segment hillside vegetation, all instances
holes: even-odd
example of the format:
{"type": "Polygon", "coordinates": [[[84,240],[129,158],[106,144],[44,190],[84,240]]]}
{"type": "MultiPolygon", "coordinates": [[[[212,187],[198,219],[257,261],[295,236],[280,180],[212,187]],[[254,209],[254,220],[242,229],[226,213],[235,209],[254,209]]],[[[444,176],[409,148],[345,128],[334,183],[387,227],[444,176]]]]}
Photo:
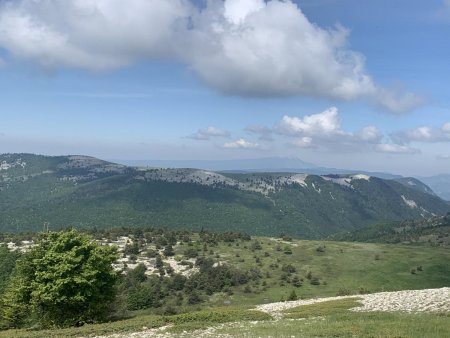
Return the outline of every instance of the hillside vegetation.
{"type": "MultiPolygon", "coordinates": [[[[118,281],[118,295],[112,315],[121,320],[107,324],[85,325],[80,328],[46,331],[4,331],[0,337],[46,337],[95,335],[139,330],[172,325],[170,330],[175,337],[186,331],[185,337],[195,336],[194,330],[227,323],[241,323],[218,328],[212,336],[218,337],[222,334],[238,335],[239,330],[245,330],[249,336],[292,335],[301,331],[306,336],[328,336],[332,329],[340,336],[352,334],[364,335],[369,332],[416,337],[436,332],[435,337],[444,337],[448,329],[449,317],[436,315],[394,315],[357,313],[347,312],[348,303],[332,305],[330,309],[325,305],[301,310],[316,324],[316,312],[327,318],[325,323],[313,327],[302,322],[292,322],[284,318],[274,326],[272,317],[263,312],[247,310],[258,304],[326,296],[364,295],[368,293],[409,289],[439,288],[450,285],[450,253],[447,248],[398,245],[294,240],[290,238],[251,237],[245,234],[177,231],[158,229],[121,229],[92,232],[99,244],[117,246],[120,257],[114,266],[121,277],[118,281]],[[244,321],[258,321],[248,326],[244,321]],[[411,325],[399,325],[400,320],[411,325]]],[[[2,241],[15,251],[26,250],[34,235],[4,235],[2,241]]],[[[292,316],[299,316],[300,311],[290,311],[292,316]]]]}
{"type": "Polygon", "coordinates": [[[403,221],[370,225],[361,229],[351,232],[341,233],[329,237],[334,240],[381,243],[411,243],[437,246],[450,247],[450,212],[443,216],[437,216],[426,219],[412,220],[407,220],[403,221]]]}
{"type": "Polygon", "coordinates": [[[385,180],[360,174],[346,175],[316,175],[281,173],[265,173],[241,174],[219,173],[195,169],[160,169],[127,167],[84,156],[72,156],[50,157],[22,154],[0,155],[0,210],[1,214],[0,227],[3,231],[41,231],[46,223],[54,230],[69,226],[80,228],[108,228],[116,226],[147,226],[194,230],[209,229],[216,231],[243,231],[256,235],[274,235],[285,234],[303,238],[318,239],[339,232],[353,230],[375,223],[397,220],[429,217],[435,214],[442,215],[450,210],[450,205],[433,194],[423,185],[419,190],[414,180],[414,187],[406,181],[385,180]]]}

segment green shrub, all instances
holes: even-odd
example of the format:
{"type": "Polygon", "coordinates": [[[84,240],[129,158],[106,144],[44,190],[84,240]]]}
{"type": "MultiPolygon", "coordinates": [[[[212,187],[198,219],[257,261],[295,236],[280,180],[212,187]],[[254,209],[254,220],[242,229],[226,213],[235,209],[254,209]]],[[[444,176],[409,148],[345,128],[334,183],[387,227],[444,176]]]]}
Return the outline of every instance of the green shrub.
{"type": "Polygon", "coordinates": [[[252,310],[233,309],[225,308],[219,308],[215,309],[210,309],[202,311],[191,312],[177,315],[169,317],[165,317],[167,321],[176,325],[193,322],[198,322],[206,324],[221,323],[240,321],[256,321],[269,320],[273,318],[269,315],[260,311],[252,310]]]}
{"type": "Polygon", "coordinates": [[[296,290],[292,290],[287,299],[289,301],[294,301],[298,299],[298,297],[295,291],[296,290]]]}

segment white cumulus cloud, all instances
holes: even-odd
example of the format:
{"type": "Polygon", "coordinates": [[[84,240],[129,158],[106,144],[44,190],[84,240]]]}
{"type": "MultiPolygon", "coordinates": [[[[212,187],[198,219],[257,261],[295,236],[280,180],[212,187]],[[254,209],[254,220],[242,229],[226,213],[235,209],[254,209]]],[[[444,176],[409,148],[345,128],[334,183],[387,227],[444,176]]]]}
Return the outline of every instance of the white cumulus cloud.
{"type": "Polygon", "coordinates": [[[223,148],[232,149],[256,149],[260,147],[259,144],[250,142],[242,138],[232,142],[228,142],[223,145],[223,148]]]}
{"type": "Polygon", "coordinates": [[[365,70],[364,55],[350,49],[347,38],[349,31],[342,27],[324,28],[310,22],[298,6],[290,0],[209,0],[203,9],[188,0],[132,0],[124,1],[102,0],[17,0],[0,2],[0,46],[16,58],[33,61],[47,68],[74,67],[93,71],[114,69],[145,61],[167,59],[185,64],[208,85],[223,93],[242,96],[309,96],[344,100],[365,99],[391,112],[398,113],[411,110],[421,103],[421,99],[412,93],[386,89],[378,86],[365,70]]]}
{"type": "Polygon", "coordinates": [[[318,134],[325,135],[340,134],[344,133],[340,128],[340,123],[337,107],[332,107],[322,112],[317,114],[308,115],[302,118],[296,117],[284,116],[276,127],[278,133],[288,135],[311,135],[318,134]]]}
{"type": "Polygon", "coordinates": [[[224,15],[227,20],[235,24],[239,24],[243,22],[247,16],[264,8],[265,4],[265,0],[228,0],[224,2],[224,15]]]}
{"type": "Polygon", "coordinates": [[[72,67],[93,70],[113,69],[129,65],[143,59],[173,56],[178,31],[185,26],[184,20],[188,18],[191,12],[191,4],[184,0],[138,0],[120,1],[98,0],[19,0],[12,2],[4,2],[0,8],[0,46],[7,50],[14,56],[35,61],[45,67],[49,68],[72,67]]]}
{"type": "Polygon", "coordinates": [[[374,126],[368,126],[356,131],[347,131],[342,128],[339,113],[337,107],[332,107],[320,113],[298,117],[284,116],[280,122],[275,125],[274,129],[278,135],[294,138],[294,141],[289,142],[289,145],[301,148],[316,148],[329,151],[354,151],[358,152],[365,151],[377,151],[394,152],[396,149],[399,154],[401,152],[397,145],[389,143],[383,143],[384,136],[379,129],[374,126]]]}

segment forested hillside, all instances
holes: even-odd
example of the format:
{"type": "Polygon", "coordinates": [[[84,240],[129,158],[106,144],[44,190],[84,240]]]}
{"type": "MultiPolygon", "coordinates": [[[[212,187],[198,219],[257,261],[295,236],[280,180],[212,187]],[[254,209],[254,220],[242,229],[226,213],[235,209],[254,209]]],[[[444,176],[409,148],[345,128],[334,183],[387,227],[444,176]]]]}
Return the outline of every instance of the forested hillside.
{"type": "Polygon", "coordinates": [[[426,219],[414,220],[407,220],[396,222],[374,224],[351,232],[341,233],[332,236],[329,238],[336,240],[366,242],[391,243],[407,243],[424,244],[434,246],[439,246],[450,247],[450,213],[444,216],[437,216],[426,219]]]}
{"type": "Polygon", "coordinates": [[[44,226],[54,230],[70,226],[80,228],[108,228],[116,226],[151,226],[199,230],[203,228],[218,231],[245,231],[251,234],[264,235],[278,235],[282,233],[305,238],[321,238],[338,232],[354,230],[373,223],[427,217],[444,214],[450,210],[450,205],[425,189],[418,189],[393,180],[386,180],[361,174],[345,175],[315,175],[284,173],[264,173],[242,174],[220,173],[196,169],[133,168],[83,156],[50,157],[22,154],[0,155],[0,230],[5,231],[22,231],[41,230],[44,226]]]}

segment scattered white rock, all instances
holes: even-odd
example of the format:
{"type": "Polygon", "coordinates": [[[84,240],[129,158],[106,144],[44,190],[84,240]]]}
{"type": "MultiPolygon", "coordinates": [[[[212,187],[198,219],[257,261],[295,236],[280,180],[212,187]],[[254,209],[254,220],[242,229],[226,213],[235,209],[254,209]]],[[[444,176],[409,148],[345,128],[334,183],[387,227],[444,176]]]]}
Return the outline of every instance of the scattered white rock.
{"type": "Polygon", "coordinates": [[[276,319],[281,319],[283,316],[282,312],[288,309],[304,305],[317,304],[315,303],[353,298],[359,298],[362,305],[351,310],[363,312],[372,311],[382,311],[386,312],[399,311],[411,313],[424,312],[430,312],[434,313],[441,312],[450,312],[450,287],[443,287],[445,288],[418,290],[410,290],[391,292],[383,292],[371,294],[348,296],[342,296],[321,298],[264,304],[256,307],[257,310],[265,312],[271,315],[276,319]]]}
{"type": "MultiPolygon", "coordinates": [[[[262,311],[272,315],[276,320],[283,318],[282,311],[288,309],[300,306],[335,300],[354,298],[358,298],[362,304],[360,307],[350,309],[353,311],[385,311],[389,312],[396,311],[409,312],[407,313],[429,312],[433,313],[450,312],[450,287],[437,289],[411,290],[392,292],[383,292],[372,294],[353,296],[343,296],[322,298],[265,304],[257,306],[256,310],[262,311]]],[[[216,331],[224,328],[231,327],[243,327],[244,324],[246,328],[261,323],[257,321],[244,322],[246,323],[239,322],[222,324],[204,329],[190,332],[172,333],[167,332],[169,326],[153,329],[149,329],[143,328],[141,332],[125,333],[121,333],[103,336],[97,336],[93,338],[162,338],[191,337],[204,338],[208,337],[221,338],[232,338],[232,335],[222,334],[216,331]]]]}
{"type": "Polygon", "coordinates": [[[388,312],[399,311],[411,313],[425,312],[438,313],[450,312],[450,290],[449,286],[444,288],[436,289],[414,290],[408,290],[393,292],[385,292],[363,295],[362,298],[362,306],[352,309],[354,311],[383,311],[388,312]]]}
{"type": "Polygon", "coordinates": [[[19,167],[24,168],[26,167],[27,163],[23,161],[19,158],[13,162],[8,162],[5,160],[1,162],[0,163],[0,171],[5,170],[5,171],[10,169],[13,168],[19,167]]]}

